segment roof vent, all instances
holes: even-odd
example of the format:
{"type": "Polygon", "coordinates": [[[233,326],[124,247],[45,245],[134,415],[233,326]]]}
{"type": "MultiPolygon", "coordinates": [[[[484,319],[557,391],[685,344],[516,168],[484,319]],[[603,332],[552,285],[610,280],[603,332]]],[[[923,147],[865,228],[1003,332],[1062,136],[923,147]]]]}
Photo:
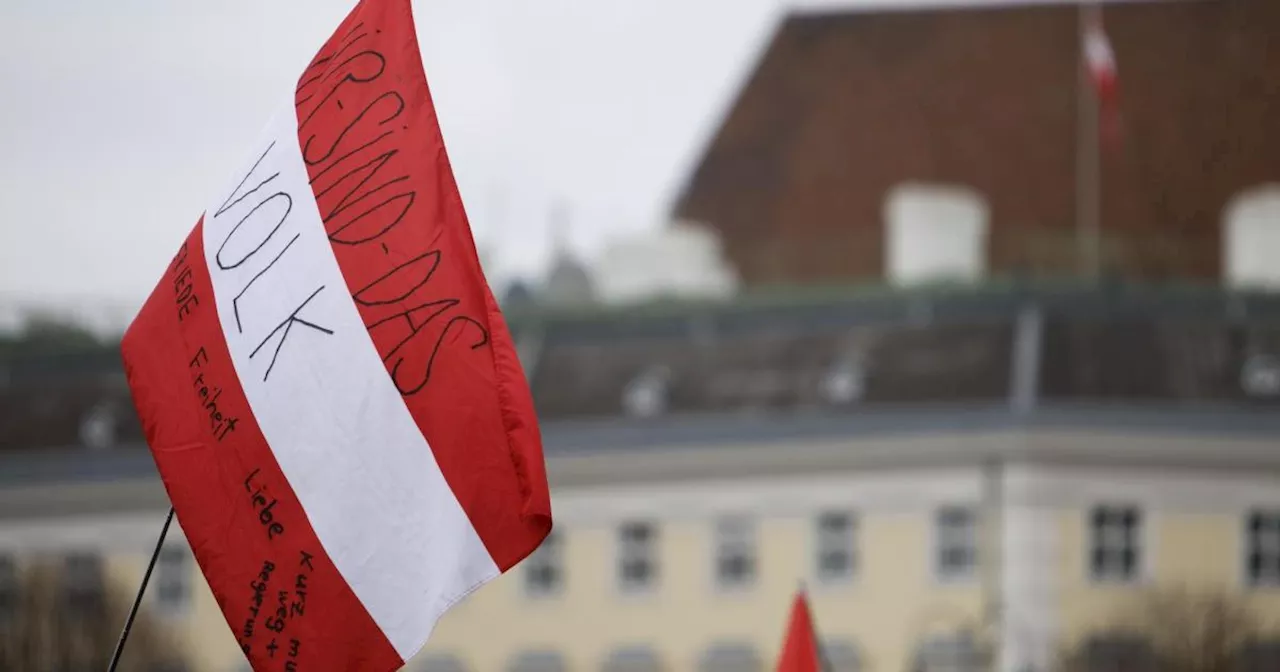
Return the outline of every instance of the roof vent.
{"type": "Polygon", "coordinates": [[[666,366],[654,366],[644,371],[630,381],[623,391],[622,405],[625,412],[629,417],[650,418],[665,414],[668,404],[668,392],[670,373],[666,366]]]}
{"type": "Polygon", "coordinates": [[[1280,248],[1280,184],[1267,184],[1243,191],[1233,198],[1226,209],[1222,235],[1224,239],[1222,246],[1224,280],[1231,287],[1249,289],[1274,289],[1280,286],[1280,268],[1274,263],[1275,251],[1280,248]]]}
{"type": "Polygon", "coordinates": [[[826,372],[822,381],[822,392],[824,400],[833,405],[847,405],[862,400],[865,388],[865,371],[858,357],[845,356],[836,360],[826,372]]]}
{"type": "Polygon", "coordinates": [[[92,450],[104,450],[113,447],[117,441],[117,419],[115,410],[110,402],[103,401],[97,404],[80,419],[79,436],[82,444],[92,450]]]}
{"type": "Polygon", "coordinates": [[[1280,395],[1280,358],[1270,354],[1255,354],[1246,359],[1241,369],[1240,382],[1243,390],[1249,397],[1275,398],[1280,395]]]}
{"type": "Polygon", "coordinates": [[[986,271],[986,251],[989,222],[989,207],[981,194],[972,189],[958,186],[908,183],[899,185],[888,194],[885,204],[885,266],[888,281],[900,285],[939,282],[968,282],[980,280],[986,271]]]}

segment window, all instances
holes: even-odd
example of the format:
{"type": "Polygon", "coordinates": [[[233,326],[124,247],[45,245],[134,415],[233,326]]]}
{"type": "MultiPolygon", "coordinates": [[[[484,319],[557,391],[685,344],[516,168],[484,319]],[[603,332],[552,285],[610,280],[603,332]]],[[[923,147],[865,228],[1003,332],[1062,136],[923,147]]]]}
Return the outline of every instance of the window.
{"type": "Polygon", "coordinates": [[[156,597],[158,608],[170,614],[186,609],[190,595],[190,581],[191,573],[189,552],[185,548],[178,546],[165,546],[157,559],[156,574],[156,597]]]}
{"type": "Polygon", "coordinates": [[[558,594],[563,586],[562,547],[562,535],[554,532],[547,536],[539,547],[528,559],[525,563],[524,581],[526,594],[532,597],[542,597],[558,594]]]}
{"type": "Polygon", "coordinates": [[[101,557],[94,553],[81,552],[70,554],[64,558],[62,579],[64,594],[73,612],[86,614],[104,606],[104,580],[101,557]]]}
{"type": "Polygon", "coordinates": [[[1108,636],[1104,637],[1093,637],[1086,642],[1086,654],[1085,669],[1100,672],[1155,672],[1156,668],[1154,653],[1149,643],[1141,638],[1124,636],[1108,636]]]}
{"type": "Polygon", "coordinates": [[[628,593],[645,590],[653,586],[657,578],[657,571],[655,555],[656,539],[656,531],[653,525],[643,522],[631,522],[622,525],[619,531],[618,568],[618,580],[620,588],[628,593]]]}
{"type": "Polygon", "coordinates": [[[5,554],[0,554],[0,623],[16,615],[19,598],[19,586],[17,564],[13,556],[5,554]]]}
{"type": "Polygon", "coordinates": [[[1249,584],[1255,586],[1280,586],[1280,511],[1253,511],[1247,517],[1247,576],[1249,584]]]}
{"type": "Polygon", "coordinates": [[[761,672],[764,667],[759,656],[753,647],[746,643],[728,642],[722,642],[712,646],[703,653],[699,665],[699,672],[761,672]]]}
{"type": "Polygon", "coordinates": [[[456,656],[445,653],[432,653],[427,655],[421,659],[417,666],[418,672],[466,672],[467,668],[456,656]]]}
{"type": "Polygon", "coordinates": [[[1141,515],[1135,506],[1101,506],[1094,509],[1090,518],[1091,537],[1090,565],[1091,575],[1095,580],[1128,582],[1138,578],[1141,559],[1140,555],[1141,515]]]}
{"type": "Polygon", "coordinates": [[[933,636],[922,642],[916,652],[916,661],[912,669],[922,672],[979,672],[984,669],[983,657],[975,639],[970,634],[961,632],[952,634],[933,636]]]}
{"type": "Polygon", "coordinates": [[[855,536],[856,524],[853,516],[845,512],[828,512],[820,515],[817,520],[816,531],[816,574],[819,581],[830,582],[846,580],[852,576],[855,568],[855,536]]]}
{"type": "Polygon", "coordinates": [[[550,651],[528,651],[520,654],[514,659],[508,667],[510,672],[564,672],[567,668],[564,658],[558,652],[550,651]]]}
{"type": "Polygon", "coordinates": [[[756,572],[756,557],[754,528],[749,520],[742,518],[726,518],[718,522],[716,529],[716,547],[715,573],[717,586],[726,589],[744,588],[754,583],[756,572]]]}
{"type": "Polygon", "coordinates": [[[858,672],[862,671],[861,658],[857,646],[852,642],[841,640],[823,640],[820,644],[820,655],[825,666],[823,672],[858,672]]]}
{"type": "Polygon", "coordinates": [[[613,650],[609,655],[602,667],[602,672],[661,672],[664,668],[658,655],[650,648],[646,646],[630,646],[613,650]]]}
{"type": "Polygon", "coordinates": [[[1280,640],[1259,640],[1255,639],[1243,645],[1240,657],[1240,672],[1273,672],[1280,669],[1280,640]]]}
{"type": "Polygon", "coordinates": [[[936,571],[939,578],[949,580],[971,578],[975,573],[977,561],[977,524],[975,511],[969,507],[952,506],[939,510],[936,519],[936,571]]]}

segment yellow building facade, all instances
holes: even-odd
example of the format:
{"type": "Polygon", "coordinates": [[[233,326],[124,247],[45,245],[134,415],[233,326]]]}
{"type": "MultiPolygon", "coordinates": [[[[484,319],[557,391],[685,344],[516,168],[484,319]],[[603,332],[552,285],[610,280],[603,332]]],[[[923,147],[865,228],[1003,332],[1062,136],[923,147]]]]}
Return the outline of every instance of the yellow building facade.
{"type": "MultiPolygon", "coordinates": [[[[817,628],[833,669],[887,672],[996,669],[1011,672],[1051,670],[1061,649],[1104,632],[1124,631],[1123,615],[1153,589],[1219,590],[1255,613],[1264,630],[1280,632],[1280,431],[1268,426],[1227,434],[1223,418],[1170,417],[1166,427],[1084,415],[1069,422],[973,421],[979,415],[951,414],[947,418],[904,415],[889,426],[852,419],[817,433],[801,430],[803,419],[764,431],[760,421],[632,432],[549,428],[548,447],[556,532],[538,553],[449,612],[409,670],[511,672],[668,670],[689,672],[769,669],[780,648],[790,599],[802,585],[810,595],[817,628]]],[[[116,459],[115,476],[90,482],[52,464],[0,481],[0,557],[16,569],[39,558],[98,557],[111,584],[130,592],[140,579],[165,512],[165,496],[143,454],[116,459]]],[[[147,590],[146,609],[170,630],[193,672],[248,670],[176,527],[147,590]]]]}

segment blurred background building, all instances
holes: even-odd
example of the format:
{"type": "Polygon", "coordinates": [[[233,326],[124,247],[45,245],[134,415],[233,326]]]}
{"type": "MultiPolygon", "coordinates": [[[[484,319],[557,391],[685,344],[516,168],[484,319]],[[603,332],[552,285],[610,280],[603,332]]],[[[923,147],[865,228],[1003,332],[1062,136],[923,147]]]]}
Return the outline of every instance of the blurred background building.
{"type": "MultiPolygon", "coordinates": [[[[1102,15],[1121,78],[1113,129],[1081,67],[1090,13],[1072,4],[1005,4],[978,8],[808,9],[786,15],[693,171],[663,231],[614,241],[593,259],[567,244],[568,214],[555,214],[556,257],[545,279],[513,283],[501,293],[542,420],[557,531],[529,561],[452,610],[410,670],[549,672],[566,670],[748,672],[770,668],[780,646],[789,599],[802,584],[810,593],[824,652],[834,671],[1178,672],[1191,653],[1170,653],[1169,637],[1183,638],[1169,601],[1217,606],[1188,620],[1241,614],[1216,644],[1246,671],[1280,671],[1280,296],[1280,107],[1280,3],[1258,0],[1109,3],[1102,15]]],[[[132,594],[168,504],[134,417],[115,342],[100,329],[0,307],[12,331],[0,340],[0,662],[16,643],[30,568],[52,566],[74,595],[132,594]]],[[[247,669],[178,529],[172,532],[151,582],[146,610],[182,661],[156,658],[168,669],[219,672],[247,669]]]]}
{"type": "Polygon", "coordinates": [[[1079,239],[1097,219],[1103,271],[1133,280],[1275,281],[1273,265],[1265,271],[1245,253],[1266,235],[1257,221],[1274,217],[1280,129],[1269,121],[1280,107],[1280,54],[1273,45],[1280,5],[1268,2],[1173,2],[1111,2],[1105,11],[1105,27],[1118,69],[1117,129],[1098,157],[1090,155],[1105,128],[1093,115],[1090,87],[1082,78],[1081,9],[1071,4],[838,13],[825,9],[793,14],[782,23],[694,172],[675,208],[679,216],[709,224],[724,235],[726,251],[748,285],[912,279],[921,264],[945,251],[951,262],[933,259],[958,278],[1071,275],[1080,270],[1079,239]],[[903,241],[923,239],[931,244],[902,246],[903,241]]]}
{"type": "MultiPolygon", "coordinates": [[[[569,317],[541,313],[512,320],[526,363],[542,416],[558,530],[533,558],[450,613],[413,669],[538,670],[762,670],[776,653],[790,595],[802,583],[808,587],[823,640],[838,670],[1052,670],[1061,649],[1083,641],[1100,650],[1099,670],[1113,670],[1125,657],[1153,655],[1116,620],[1143,593],[1157,587],[1222,590],[1270,621],[1280,615],[1280,326],[1280,301],[1210,292],[1082,291],[976,292],[734,302],[691,310],[682,305],[569,317]]],[[[9,573],[34,556],[93,562],[126,587],[139,581],[167,500],[132,426],[122,424],[114,449],[11,450],[0,461],[0,543],[9,573]]],[[[176,629],[193,670],[237,670],[239,654],[179,535],[174,534],[157,570],[148,601],[176,629]]],[[[67,409],[78,395],[124,406],[123,390],[67,380],[44,398],[67,409]]],[[[1253,655],[1273,655],[1280,645],[1263,627],[1253,655]]]]}

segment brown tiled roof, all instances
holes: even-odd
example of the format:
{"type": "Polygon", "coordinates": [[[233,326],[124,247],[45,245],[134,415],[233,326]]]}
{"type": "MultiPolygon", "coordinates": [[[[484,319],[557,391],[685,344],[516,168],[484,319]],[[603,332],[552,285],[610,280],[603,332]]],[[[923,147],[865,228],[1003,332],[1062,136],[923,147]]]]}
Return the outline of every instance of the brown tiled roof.
{"type": "MultiPolygon", "coordinates": [[[[1023,269],[1053,271],[1069,266],[1075,214],[1078,46],[1076,9],[1071,6],[1014,7],[790,16],[785,20],[687,183],[673,214],[710,224],[725,236],[726,251],[750,284],[878,277],[882,269],[882,208],[887,191],[901,182],[918,180],[968,185],[987,195],[991,209],[990,265],[997,274],[1023,269]]],[[[1243,189],[1280,178],[1280,2],[1267,0],[1124,3],[1107,7],[1104,17],[1119,67],[1124,143],[1103,158],[1103,227],[1112,237],[1114,267],[1133,276],[1217,278],[1220,261],[1218,224],[1229,198],[1243,189]]]]}

